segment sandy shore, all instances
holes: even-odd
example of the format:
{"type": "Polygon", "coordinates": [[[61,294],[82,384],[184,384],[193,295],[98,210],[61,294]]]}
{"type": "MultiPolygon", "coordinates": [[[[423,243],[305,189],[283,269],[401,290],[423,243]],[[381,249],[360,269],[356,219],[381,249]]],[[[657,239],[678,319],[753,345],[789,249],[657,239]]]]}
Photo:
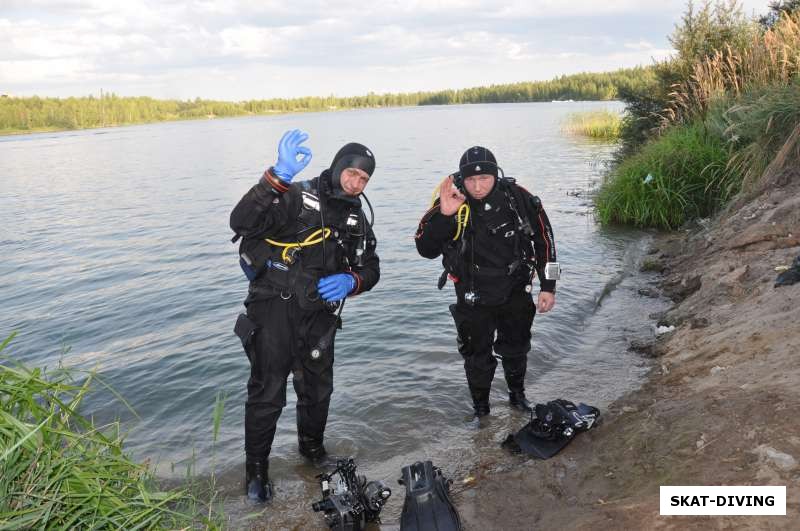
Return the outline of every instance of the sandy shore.
{"type": "Polygon", "coordinates": [[[800,397],[800,284],[775,288],[776,266],[788,266],[800,252],[800,170],[794,169],[779,175],[714,218],[699,222],[695,228],[659,236],[643,268],[661,272],[652,291],[673,300],[674,306],[662,315],[653,315],[653,323],[676,328],[649,344],[632,345],[655,363],[646,386],[612,404],[601,427],[580,436],[561,454],[546,462],[511,456],[512,464],[485,460],[471,472],[476,480],[469,486],[455,485],[455,500],[467,529],[560,529],[575,528],[642,529],[661,528],[690,529],[797,529],[800,505],[800,419],[797,415],[800,397]],[[664,485],[787,485],[787,516],[676,517],[659,515],[659,488],[664,485]]]}

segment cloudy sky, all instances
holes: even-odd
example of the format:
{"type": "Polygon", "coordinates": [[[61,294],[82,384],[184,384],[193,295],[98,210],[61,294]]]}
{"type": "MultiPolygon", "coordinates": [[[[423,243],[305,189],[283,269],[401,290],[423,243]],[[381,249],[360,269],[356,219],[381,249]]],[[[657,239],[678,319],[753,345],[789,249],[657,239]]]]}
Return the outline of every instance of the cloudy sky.
{"type": "MultiPolygon", "coordinates": [[[[161,98],[209,98],[230,100],[311,95],[357,95],[369,92],[398,92],[466,87],[529,80],[540,80],[582,71],[603,71],[649,63],[655,58],[663,58],[671,52],[667,37],[686,6],[683,0],[644,2],[640,0],[508,0],[501,2],[478,0],[331,1],[299,0],[0,0],[0,94],[56,96],[98,94],[100,90],[125,95],[145,95],[161,98]]],[[[765,13],[768,1],[743,0],[746,13],[765,13]]]]}

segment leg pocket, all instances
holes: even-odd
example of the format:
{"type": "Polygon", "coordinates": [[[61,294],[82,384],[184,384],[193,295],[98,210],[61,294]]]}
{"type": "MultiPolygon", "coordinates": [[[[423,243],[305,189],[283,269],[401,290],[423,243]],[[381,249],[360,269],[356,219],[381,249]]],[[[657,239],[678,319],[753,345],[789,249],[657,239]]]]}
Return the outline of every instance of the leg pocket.
{"type": "Polygon", "coordinates": [[[466,358],[476,355],[491,353],[491,346],[493,341],[494,331],[492,316],[489,312],[461,306],[458,304],[454,304],[449,307],[457,329],[457,341],[459,353],[466,358]]]}
{"type": "Polygon", "coordinates": [[[314,374],[319,375],[332,368],[334,359],[334,346],[336,330],[339,326],[339,321],[336,315],[325,312],[316,312],[310,322],[307,334],[305,334],[306,340],[303,350],[299,353],[303,367],[314,374]]]}
{"type": "Polygon", "coordinates": [[[449,308],[455,324],[457,333],[457,346],[459,353],[466,358],[472,354],[470,332],[467,325],[467,320],[456,304],[451,304],[449,308]]]}
{"type": "Polygon", "coordinates": [[[531,329],[536,311],[531,294],[520,292],[512,296],[508,304],[504,306],[498,314],[497,323],[497,337],[493,347],[496,353],[506,358],[523,357],[531,350],[531,329]]]}
{"type": "Polygon", "coordinates": [[[252,364],[253,359],[254,343],[254,338],[260,327],[245,314],[240,314],[237,319],[234,329],[235,335],[240,338],[244,349],[252,364]]]}

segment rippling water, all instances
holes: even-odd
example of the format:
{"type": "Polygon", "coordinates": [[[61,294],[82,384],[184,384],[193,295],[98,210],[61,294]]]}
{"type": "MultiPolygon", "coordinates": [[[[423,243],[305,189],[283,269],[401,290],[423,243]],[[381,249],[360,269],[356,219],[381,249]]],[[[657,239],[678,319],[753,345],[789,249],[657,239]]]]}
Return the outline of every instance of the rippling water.
{"type": "MultiPolygon", "coordinates": [[[[596,225],[585,197],[568,194],[596,183],[611,147],[565,136],[559,125],[570,111],[620,107],[612,103],[537,103],[408,108],[169,123],[111,129],[0,138],[0,301],[0,336],[20,331],[8,353],[35,366],[93,368],[136,409],[141,421],[101,389],[84,408],[99,422],[120,418],[129,431],[128,447],[138,458],[151,458],[165,477],[184,476],[189,462],[203,475],[215,471],[225,493],[239,494],[243,453],[243,415],[248,363],[232,328],[247,289],[228,227],[229,211],[275,157],[275,145],[283,130],[297,127],[309,131],[314,160],[301,176],[309,179],[323,170],[342,143],[359,140],[375,152],[379,167],[367,190],[376,212],[375,226],[383,278],[372,293],[353,299],[344,310],[344,328],[337,337],[335,384],[326,443],[332,454],[356,456],[362,473],[394,482],[402,465],[433,456],[453,475],[469,466],[479,454],[499,453],[498,442],[525,419],[507,411],[505,383],[499,369],[492,393],[492,416],[481,426],[471,419],[468,394],[448,306],[455,298],[451,287],[436,291],[440,264],[417,256],[412,235],[438,181],[455,167],[463,150],[478,143],[493,150],[506,173],[540,196],[552,222],[564,273],[554,312],[537,316],[527,382],[530,399],[542,401],[561,396],[602,406],[641,383],[646,366],[625,350],[627,338],[642,332],[646,317],[658,303],[636,296],[637,279],[629,276],[642,256],[646,236],[627,230],[603,230],[596,225]],[[212,409],[217,391],[227,396],[219,440],[212,446],[212,409]]],[[[270,467],[279,495],[270,512],[273,522],[320,522],[307,505],[318,493],[313,470],[297,454],[292,386],[279,424],[270,467]]],[[[398,491],[387,508],[385,522],[399,514],[403,493],[398,491]]],[[[234,495],[228,510],[236,515],[239,501],[234,495]]]]}

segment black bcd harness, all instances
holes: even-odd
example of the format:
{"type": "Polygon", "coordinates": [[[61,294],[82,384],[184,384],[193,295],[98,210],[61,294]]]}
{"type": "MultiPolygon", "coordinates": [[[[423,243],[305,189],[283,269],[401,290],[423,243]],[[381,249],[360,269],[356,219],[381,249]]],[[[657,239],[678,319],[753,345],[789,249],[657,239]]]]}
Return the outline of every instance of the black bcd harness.
{"type": "MultiPolygon", "coordinates": [[[[286,208],[292,212],[292,201],[302,200],[300,214],[273,238],[242,238],[239,248],[240,266],[251,284],[251,290],[268,290],[279,292],[284,298],[296,294],[300,302],[320,303],[315,283],[328,267],[328,263],[323,263],[321,268],[310,263],[303,256],[306,248],[317,245],[322,246],[323,262],[328,262],[325,258],[325,246],[328,240],[333,240],[341,251],[341,262],[332,266],[338,270],[360,265],[363,259],[363,255],[368,246],[374,248],[375,240],[368,241],[370,223],[357,201],[344,199],[353,204],[350,209],[342,209],[331,219],[323,219],[332,214],[327,207],[328,200],[319,200],[322,195],[310,181],[297,182],[297,193],[285,193],[281,199],[287,202],[286,208]]],[[[231,241],[235,242],[241,237],[238,233],[231,241]]]]}
{"type": "MultiPolygon", "coordinates": [[[[514,218],[514,259],[504,267],[494,267],[480,266],[475,263],[474,250],[475,252],[474,231],[471,218],[460,239],[448,241],[443,250],[443,262],[444,269],[437,284],[438,288],[442,290],[449,276],[455,283],[461,282],[464,275],[462,264],[468,263],[467,278],[469,285],[469,293],[475,293],[475,276],[504,277],[525,274],[530,282],[537,265],[533,241],[534,231],[530,221],[534,216],[530,208],[541,210],[541,200],[536,196],[532,196],[533,200],[528,204],[514,178],[502,176],[498,178],[497,183],[514,218]]],[[[506,228],[504,224],[494,227],[490,227],[489,232],[493,235],[506,228]]],[[[488,252],[493,253],[490,242],[488,252]]]]}

